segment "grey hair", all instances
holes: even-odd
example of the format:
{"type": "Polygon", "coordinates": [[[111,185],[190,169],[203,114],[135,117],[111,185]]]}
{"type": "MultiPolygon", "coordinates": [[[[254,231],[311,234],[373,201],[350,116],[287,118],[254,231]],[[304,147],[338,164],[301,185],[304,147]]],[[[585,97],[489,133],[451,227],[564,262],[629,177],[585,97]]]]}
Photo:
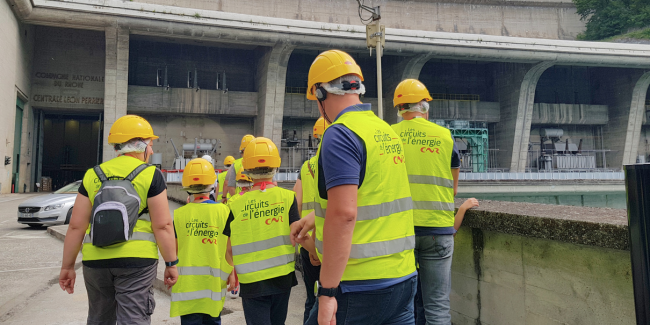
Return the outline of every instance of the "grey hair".
{"type": "Polygon", "coordinates": [[[118,155],[129,153],[141,153],[145,152],[148,145],[151,141],[151,139],[134,138],[124,143],[118,144],[112,144],[116,151],[118,155]]]}
{"type": "Polygon", "coordinates": [[[362,82],[360,77],[354,74],[347,74],[331,81],[320,84],[328,93],[337,95],[352,94],[357,94],[361,95],[365,94],[365,87],[362,82]],[[361,86],[357,89],[344,90],[343,82],[351,82],[353,81],[357,82],[361,86]]]}
{"type": "Polygon", "coordinates": [[[423,100],[417,103],[409,104],[409,109],[400,110],[399,109],[397,114],[401,117],[404,113],[410,112],[427,113],[429,109],[429,105],[427,101],[423,100]]]}

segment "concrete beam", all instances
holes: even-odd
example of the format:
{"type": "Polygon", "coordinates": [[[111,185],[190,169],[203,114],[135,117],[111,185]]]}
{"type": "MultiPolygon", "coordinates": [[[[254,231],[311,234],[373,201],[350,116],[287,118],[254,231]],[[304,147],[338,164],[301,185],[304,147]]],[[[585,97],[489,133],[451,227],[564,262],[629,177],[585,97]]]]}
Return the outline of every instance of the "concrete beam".
{"type": "Polygon", "coordinates": [[[255,125],[255,136],[263,136],[272,140],[276,145],[280,146],[282,132],[282,128],[287,67],[290,56],[295,46],[284,43],[278,43],[264,53],[264,55],[260,58],[258,66],[257,84],[258,94],[258,114],[255,125]]]}
{"type": "Polygon", "coordinates": [[[497,76],[497,90],[501,113],[501,119],[496,128],[495,134],[497,146],[499,150],[498,159],[499,166],[509,168],[510,172],[524,172],[526,165],[535,91],[538,80],[544,71],[553,65],[553,62],[542,62],[534,65],[522,64],[502,64],[498,67],[497,76]]]}
{"type": "Polygon", "coordinates": [[[418,79],[421,71],[426,62],[430,60],[432,55],[421,54],[410,57],[403,58],[396,63],[388,66],[383,72],[384,112],[384,120],[390,124],[394,124],[398,122],[398,118],[393,107],[393,100],[395,88],[402,81],[409,78],[418,79]]]}
{"type": "Polygon", "coordinates": [[[108,136],[112,125],[118,118],[127,114],[128,73],[129,53],[129,31],[116,26],[105,29],[105,35],[106,46],[105,69],[104,98],[103,151],[103,161],[108,161],[116,156],[114,148],[108,144],[108,136]]]}
{"type": "Polygon", "coordinates": [[[616,69],[606,68],[595,70],[594,79],[596,89],[595,100],[608,106],[609,121],[602,129],[602,141],[604,149],[613,150],[605,155],[608,168],[622,168],[623,165],[635,163],[641,134],[641,129],[645,112],[645,101],[647,89],[650,84],[650,72],[636,69],[616,69]]]}
{"type": "Polygon", "coordinates": [[[625,149],[623,157],[623,165],[636,163],[636,157],[639,152],[639,142],[640,142],[643,119],[645,115],[646,107],[645,105],[647,92],[650,85],[650,72],[645,72],[638,80],[635,85],[633,90],[630,108],[630,113],[628,121],[627,131],[625,142],[625,149]]]}
{"type": "MultiPolygon", "coordinates": [[[[19,12],[20,18],[29,23],[77,28],[96,29],[116,25],[126,27],[134,34],[200,39],[205,41],[245,43],[270,46],[280,41],[302,47],[321,48],[337,47],[346,50],[366,50],[365,29],[361,26],[267,17],[208,10],[202,10],[115,0],[106,0],[99,3],[91,0],[59,1],[33,0],[34,8],[28,12],[19,12]]],[[[421,31],[387,28],[385,54],[432,54],[440,58],[519,62],[532,63],[543,61],[555,61],[559,63],[590,66],[650,67],[650,52],[647,45],[594,42],[581,42],[469,34],[421,31]]],[[[7,0],[13,5],[31,0],[7,0]]]]}

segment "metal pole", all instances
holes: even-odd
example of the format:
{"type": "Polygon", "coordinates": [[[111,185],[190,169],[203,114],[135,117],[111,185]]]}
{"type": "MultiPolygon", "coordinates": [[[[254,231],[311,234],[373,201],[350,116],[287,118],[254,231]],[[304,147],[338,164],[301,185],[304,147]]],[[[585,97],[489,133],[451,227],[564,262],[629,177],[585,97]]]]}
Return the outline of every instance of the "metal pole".
{"type": "Polygon", "coordinates": [[[377,87],[378,113],[378,117],[383,120],[383,102],[382,79],[382,68],[381,63],[382,51],[381,38],[382,40],[381,30],[380,19],[376,19],[377,29],[377,44],[376,48],[377,66],[377,87]]]}

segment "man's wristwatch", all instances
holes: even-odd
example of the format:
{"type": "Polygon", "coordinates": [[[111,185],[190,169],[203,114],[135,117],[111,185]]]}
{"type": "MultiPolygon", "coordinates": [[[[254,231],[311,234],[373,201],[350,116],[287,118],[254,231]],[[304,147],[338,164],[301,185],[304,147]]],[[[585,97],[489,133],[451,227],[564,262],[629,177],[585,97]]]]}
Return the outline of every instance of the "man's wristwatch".
{"type": "Polygon", "coordinates": [[[325,288],[321,286],[320,281],[318,284],[317,295],[318,297],[323,296],[331,297],[335,297],[338,292],[339,288],[338,286],[334,288],[325,288]]]}
{"type": "Polygon", "coordinates": [[[179,259],[177,258],[175,261],[171,262],[165,262],[165,264],[167,267],[171,267],[177,265],[179,263],[179,259]]]}

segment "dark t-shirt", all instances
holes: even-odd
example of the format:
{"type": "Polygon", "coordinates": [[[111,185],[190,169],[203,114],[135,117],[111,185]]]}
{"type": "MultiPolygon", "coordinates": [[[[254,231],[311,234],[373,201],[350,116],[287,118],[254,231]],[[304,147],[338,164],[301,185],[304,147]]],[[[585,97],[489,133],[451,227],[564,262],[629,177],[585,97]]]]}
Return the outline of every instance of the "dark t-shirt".
{"type": "MultiPolygon", "coordinates": [[[[87,261],[83,261],[83,266],[94,268],[134,268],[150,266],[154,264],[158,259],[144,258],[136,258],[131,257],[127,258],[119,258],[87,261]]],[[[166,182],[161,171],[156,168],[152,180],[147,196],[147,198],[155,197],[167,189],[166,182]]],[[[88,197],[88,193],[82,183],[79,189],[79,194],[88,197]]],[[[148,211],[146,207],[144,211],[148,211]]]]}
{"type": "MultiPolygon", "coordinates": [[[[295,274],[295,272],[291,272],[286,275],[247,284],[240,283],[240,297],[245,298],[252,298],[282,293],[291,290],[292,287],[298,284],[295,274]]],[[[298,211],[296,198],[294,200],[289,210],[289,223],[292,224],[292,223],[300,220],[300,215],[298,211]]],[[[223,231],[223,234],[230,237],[231,233],[230,223],[234,220],[234,216],[231,211],[223,231]]]]}

